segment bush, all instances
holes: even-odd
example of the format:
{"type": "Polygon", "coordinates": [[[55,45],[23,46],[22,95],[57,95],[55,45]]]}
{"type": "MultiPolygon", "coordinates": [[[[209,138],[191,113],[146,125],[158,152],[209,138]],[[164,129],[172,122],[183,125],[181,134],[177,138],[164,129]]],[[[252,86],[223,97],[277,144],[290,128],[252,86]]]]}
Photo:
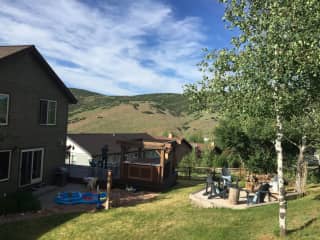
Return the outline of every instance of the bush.
{"type": "Polygon", "coordinates": [[[183,158],[179,163],[179,167],[193,167],[198,166],[199,159],[197,158],[196,153],[194,150],[192,152],[185,156],[183,158]]]}
{"type": "Polygon", "coordinates": [[[204,143],[204,141],[203,134],[199,131],[195,133],[188,136],[187,135],[187,140],[190,142],[200,143],[204,143]]]}
{"type": "Polygon", "coordinates": [[[26,192],[18,192],[9,194],[6,196],[1,196],[0,199],[0,215],[3,215],[15,213],[19,213],[32,211],[36,211],[41,209],[41,204],[39,200],[34,196],[33,197],[32,192],[28,191],[24,191],[26,192]]]}
{"type": "Polygon", "coordinates": [[[151,111],[142,111],[142,113],[147,114],[155,114],[151,111]]]}
{"type": "Polygon", "coordinates": [[[310,172],[308,175],[308,182],[311,183],[316,184],[320,183],[320,173],[318,169],[311,171],[310,172]]]}

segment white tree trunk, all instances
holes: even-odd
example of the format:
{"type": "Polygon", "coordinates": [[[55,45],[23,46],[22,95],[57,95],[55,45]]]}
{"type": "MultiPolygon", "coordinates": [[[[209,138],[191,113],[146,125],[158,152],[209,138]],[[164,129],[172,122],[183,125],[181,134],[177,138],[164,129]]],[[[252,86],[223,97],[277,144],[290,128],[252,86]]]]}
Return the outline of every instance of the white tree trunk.
{"type": "Polygon", "coordinates": [[[286,234],[286,207],[285,190],[284,186],[283,169],[283,157],[282,140],[283,136],[282,127],[282,123],[279,114],[277,114],[277,134],[275,143],[275,147],[277,155],[277,167],[278,167],[277,171],[278,175],[279,193],[279,218],[280,236],[285,236],[286,234]]]}
{"type": "Polygon", "coordinates": [[[307,162],[305,161],[304,154],[306,147],[306,136],[304,136],[303,135],[301,144],[299,147],[299,152],[297,164],[296,184],[296,191],[301,195],[303,195],[305,192],[306,183],[307,179],[307,162]]]}

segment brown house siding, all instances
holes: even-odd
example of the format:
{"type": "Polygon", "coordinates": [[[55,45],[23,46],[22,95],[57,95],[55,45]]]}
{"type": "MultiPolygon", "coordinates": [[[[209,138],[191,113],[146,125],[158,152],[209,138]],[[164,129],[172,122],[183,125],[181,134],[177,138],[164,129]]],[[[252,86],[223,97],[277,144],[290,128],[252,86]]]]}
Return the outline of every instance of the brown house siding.
{"type": "Polygon", "coordinates": [[[11,169],[9,181],[5,182],[0,182],[0,193],[17,191],[19,184],[19,178],[20,158],[21,150],[35,148],[44,148],[43,173],[43,182],[51,184],[54,180],[54,172],[57,167],[64,165],[64,146],[66,139],[68,108],[69,101],[66,96],[57,85],[55,81],[44,68],[36,56],[30,52],[30,50],[1,60],[0,69],[0,93],[7,93],[10,95],[9,118],[9,122],[7,126],[0,126],[0,150],[12,150],[11,169]],[[56,126],[41,126],[39,123],[39,113],[40,99],[57,100],[56,126]]]}

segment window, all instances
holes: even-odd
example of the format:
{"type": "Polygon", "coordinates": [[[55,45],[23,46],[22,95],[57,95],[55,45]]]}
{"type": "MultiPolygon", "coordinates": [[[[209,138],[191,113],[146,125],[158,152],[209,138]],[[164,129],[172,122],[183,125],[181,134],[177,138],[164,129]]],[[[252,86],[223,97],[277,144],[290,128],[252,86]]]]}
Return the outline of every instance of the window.
{"type": "Polygon", "coordinates": [[[11,155],[11,151],[5,150],[7,151],[0,151],[0,182],[9,180],[10,172],[11,155]]]}
{"type": "Polygon", "coordinates": [[[40,100],[40,124],[43,125],[55,125],[56,123],[56,113],[57,103],[56,101],[48,100],[40,100]]]}
{"type": "Polygon", "coordinates": [[[7,94],[0,94],[0,125],[8,125],[8,120],[9,104],[9,95],[7,94]]]}

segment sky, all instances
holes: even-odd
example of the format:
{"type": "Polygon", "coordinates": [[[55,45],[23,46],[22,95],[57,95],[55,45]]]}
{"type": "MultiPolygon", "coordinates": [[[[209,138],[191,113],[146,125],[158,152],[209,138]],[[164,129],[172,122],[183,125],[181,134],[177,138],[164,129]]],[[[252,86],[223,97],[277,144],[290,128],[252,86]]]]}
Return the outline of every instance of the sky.
{"type": "Polygon", "coordinates": [[[217,49],[230,46],[230,40],[233,33],[227,30],[222,19],[225,7],[216,0],[74,0],[0,0],[0,45],[15,45],[34,44],[59,76],[67,86],[84,89],[109,95],[132,95],[148,93],[160,93],[165,92],[182,93],[184,85],[201,79],[201,75],[196,65],[201,61],[202,48],[217,49]]]}

